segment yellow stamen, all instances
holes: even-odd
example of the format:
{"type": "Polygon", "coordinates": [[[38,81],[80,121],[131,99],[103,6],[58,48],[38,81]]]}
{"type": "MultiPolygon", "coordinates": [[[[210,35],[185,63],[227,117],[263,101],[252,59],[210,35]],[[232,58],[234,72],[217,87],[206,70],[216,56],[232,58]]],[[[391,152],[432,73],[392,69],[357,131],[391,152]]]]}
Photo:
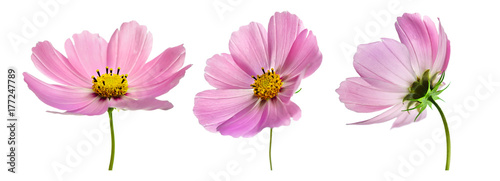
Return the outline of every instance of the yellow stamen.
{"type": "Polygon", "coordinates": [[[263,67],[262,70],[263,74],[262,75],[258,75],[257,77],[253,76],[251,77],[255,80],[254,84],[251,84],[254,90],[254,95],[264,100],[267,100],[276,97],[280,91],[282,84],[283,84],[281,80],[279,75],[275,73],[273,68],[272,68],[266,72],[265,71],[263,67]]]}
{"type": "Polygon", "coordinates": [[[118,70],[115,75],[114,73],[113,75],[113,69],[108,69],[110,68],[106,67],[106,74],[101,75],[99,71],[100,70],[96,70],[98,77],[93,76],[91,77],[93,82],[92,88],[95,93],[99,96],[103,98],[114,98],[119,97],[123,95],[127,92],[128,88],[127,75],[119,75],[120,69],[118,66],[118,70]]]}

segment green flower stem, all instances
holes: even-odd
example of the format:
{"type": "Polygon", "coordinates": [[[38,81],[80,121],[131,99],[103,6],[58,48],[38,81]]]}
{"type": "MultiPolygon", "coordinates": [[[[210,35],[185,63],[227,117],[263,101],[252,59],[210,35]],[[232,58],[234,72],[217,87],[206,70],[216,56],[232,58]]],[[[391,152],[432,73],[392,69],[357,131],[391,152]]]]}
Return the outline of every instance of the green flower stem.
{"type": "Polygon", "coordinates": [[[111,138],[111,156],[109,166],[109,168],[110,172],[113,168],[114,159],[115,147],[115,142],[114,133],[113,122],[112,111],[115,109],[113,108],[108,108],[108,113],[110,121],[111,138]]]}
{"type": "Polygon", "coordinates": [[[269,155],[270,169],[272,172],[272,167],[271,152],[272,138],[272,132],[273,128],[270,128],[270,136],[269,151],[269,155]]]}
{"type": "Polygon", "coordinates": [[[447,122],[445,116],[443,112],[439,106],[434,100],[432,97],[429,97],[429,101],[434,105],[435,105],[439,112],[442,119],[445,130],[447,145],[447,156],[445,170],[449,170],[450,162],[451,149],[450,142],[450,135],[447,122]]]}

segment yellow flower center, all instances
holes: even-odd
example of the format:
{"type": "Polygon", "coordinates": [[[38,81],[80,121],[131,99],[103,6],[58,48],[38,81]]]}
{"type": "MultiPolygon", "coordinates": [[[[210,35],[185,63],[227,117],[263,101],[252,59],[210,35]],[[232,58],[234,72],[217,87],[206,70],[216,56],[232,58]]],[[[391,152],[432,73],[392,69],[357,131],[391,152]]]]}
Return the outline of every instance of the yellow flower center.
{"type": "Polygon", "coordinates": [[[262,70],[263,74],[262,75],[258,75],[257,77],[253,76],[251,77],[255,80],[254,84],[251,84],[254,90],[254,95],[264,100],[267,100],[276,97],[280,91],[281,87],[283,84],[281,80],[279,75],[275,73],[273,68],[272,68],[266,72],[265,71],[263,67],[262,70]]]}
{"type": "Polygon", "coordinates": [[[128,84],[127,80],[128,74],[123,75],[119,75],[120,70],[119,66],[116,74],[113,74],[113,69],[108,69],[110,68],[106,67],[106,74],[102,75],[100,74],[99,70],[96,70],[98,77],[92,76],[93,81],[92,90],[99,96],[103,98],[109,98],[107,99],[119,97],[123,95],[127,92],[128,88],[128,84]]]}

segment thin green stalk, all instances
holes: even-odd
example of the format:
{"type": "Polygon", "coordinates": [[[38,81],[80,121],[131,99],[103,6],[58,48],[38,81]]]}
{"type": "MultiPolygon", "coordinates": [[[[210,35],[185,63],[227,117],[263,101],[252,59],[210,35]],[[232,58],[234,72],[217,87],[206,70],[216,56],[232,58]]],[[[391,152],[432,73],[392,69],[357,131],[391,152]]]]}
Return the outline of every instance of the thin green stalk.
{"type": "Polygon", "coordinates": [[[439,112],[442,119],[445,130],[447,145],[447,156],[445,170],[449,170],[450,162],[451,150],[450,139],[450,135],[447,122],[445,116],[443,112],[439,106],[434,100],[432,97],[429,97],[429,101],[434,105],[435,105],[439,112]]]}
{"type": "Polygon", "coordinates": [[[270,169],[272,172],[272,167],[271,152],[272,138],[272,132],[273,128],[270,128],[270,136],[269,151],[269,155],[270,169]]]}
{"type": "Polygon", "coordinates": [[[113,168],[114,159],[115,147],[115,142],[114,133],[113,122],[112,111],[115,109],[113,108],[108,108],[108,112],[107,110],[109,116],[110,122],[111,139],[111,156],[109,166],[109,167],[110,172],[113,168]]]}

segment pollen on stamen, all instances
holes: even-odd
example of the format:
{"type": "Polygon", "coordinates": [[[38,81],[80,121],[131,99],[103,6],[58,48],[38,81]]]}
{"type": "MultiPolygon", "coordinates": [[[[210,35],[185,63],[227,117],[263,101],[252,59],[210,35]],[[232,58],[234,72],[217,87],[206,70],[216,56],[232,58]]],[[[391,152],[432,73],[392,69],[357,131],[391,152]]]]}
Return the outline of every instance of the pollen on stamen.
{"type": "Polygon", "coordinates": [[[277,96],[281,89],[282,83],[280,76],[274,72],[274,69],[272,68],[266,72],[264,68],[262,68],[263,75],[257,75],[257,77],[253,76],[252,77],[255,81],[254,80],[254,84],[251,84],[251,86],[254,90],[254,95],[264,100],[272,99],[273,98],[277,96]]]}
{"type": "Polygon", "coordinates": [[[119,97],[123,95],[127,92],[128,88],[128,84],[127,80],[128,74],[123,75],[119,75],[120,69],[118,66],[116,74],[113,74],[113,69],[108,67],[106,67],[106,74],[101,75],[99,71],[100,70],[96,70],[98,77],[92,76],[92,79],[93,83],[92,88],[95,94],[97,94],[99,97],[108,98],[108,99],[113,98],[119,97]]]}

